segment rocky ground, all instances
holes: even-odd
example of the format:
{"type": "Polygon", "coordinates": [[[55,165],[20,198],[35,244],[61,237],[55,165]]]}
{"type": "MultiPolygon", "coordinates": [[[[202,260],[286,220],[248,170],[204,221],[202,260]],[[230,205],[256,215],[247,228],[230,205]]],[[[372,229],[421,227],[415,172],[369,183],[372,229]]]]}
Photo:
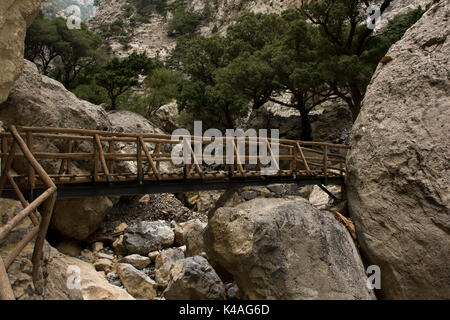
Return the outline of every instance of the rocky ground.
{"type": "MultiPolygon", "coordinates": [[[[60,251],[92,265],[99,274],[113,286],[121,288],[136,299],[234,299],[247,298],[253,294],[249,291],[240,291],[239,281],[221,266],[220,258],[210,259],[207,252],[216,255],[205,244],[204,235],[208,222],[207,214],[188,209],[179,198],[190,201],[187,205],[193,205],[192,200],[202,204],[194,206],[207,210],[211,209],[222,192],[191,193],[184,197],[170,194],[144,195],[121,200],[107,213],[99,229],[108,239],[89,242],[64,241],[54,244],[60,251]]],[[[334,204],[325,193],[312,187],[300,188],[294,185],[271,185],[267,187],[248,187],[238,191],[225,206],[231,208],[242,204],[290,198],[294,201],[304,201],[309,210],[315,210],[311,203],[322,209],[330,209],[334,204]],[[301,196],[309,198],[311,202],[303,200],[301,196]]],[[[330,187],[339,196],[338,188],[330,187]]],[[[334,224],[340,224],[333,217],[334,224]]],[[[348,245],[354,246],[351,240],[348,245]]]]}

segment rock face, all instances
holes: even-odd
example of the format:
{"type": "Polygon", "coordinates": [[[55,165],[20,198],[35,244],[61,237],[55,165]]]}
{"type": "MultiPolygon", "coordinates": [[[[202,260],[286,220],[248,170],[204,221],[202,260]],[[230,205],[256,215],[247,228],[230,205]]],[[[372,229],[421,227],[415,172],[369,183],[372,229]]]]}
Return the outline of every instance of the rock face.
{"type": "Polygon", "coordinates": [[[450,43],[448,39],[450,7],[448,1],[441,1],[429,10],[387,53],[393,60],[385,65],[379,65],[365,96],[362,109],[352,131],[352,148],[347,160],[348,175],[347,185],[349,209],[354,220],[363,253],[371,263],[381,267],[381,297],[393,299],[450,299],[448,265],[448,253],[450,249],[450,222],[449,215],[450,201],[449,142],[448,135],[450,131],[450,84],[448,76],[450,65],[449,61],[450,43]]]}
{"type": "Polygon", "coordinates": [[[0,74],[0,103],[5,102],[12,87],[22,71],[23,63],[24,45],[24,41],[26,33],[26,29],[32,22],[40,10],[41,0],[2,0],[0,4],[0,64],[2,67],[2,71],[0,74]]]}
{"type": "Polygon", "coordinates": [[[219,208],[209,221],[205,234],[205,242],[209,259],[220,265],[233,275],[236,283],[249,299],[373,299],[374,295],[366,289],[366,276],[363,265],[351,238],[344,226],[336,221],[332,213],[320,211],[300,197],[289,199],[255,199],[233,208],[219,208]]]}
{"type": "Polygon", "coordinates": [[[125,231],[123,239],[123,245],[130,254],[136,253],[141,255],[146,256],[152,251],[159,250],[170,247],[174,242],[174,233],[170,227],[163,221],[141,221],[137,227],[128,227],[125,231]]]}
{"type": "Polygon", "coordinates": [[[224,300],[226,296],[224,286],[222,282],[212,267],[211,267],[206,259],[200,256],[196,256],[194,257],[186,258],[175,262],[170,271],[171,279],[167,288],[164,292],[164,297],[168,300],[224,300]]]}

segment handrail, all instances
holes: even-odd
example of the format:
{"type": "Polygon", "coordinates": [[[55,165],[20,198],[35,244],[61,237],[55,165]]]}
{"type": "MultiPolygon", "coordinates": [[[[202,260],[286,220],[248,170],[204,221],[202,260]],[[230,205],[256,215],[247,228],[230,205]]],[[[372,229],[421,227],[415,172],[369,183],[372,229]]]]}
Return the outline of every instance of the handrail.
{"type": "MultiPolygon", "coordinates": [[[[0,299],[15,299],[7,274],[7,270],[13,261],[31,240],[36,236],[35,244],[32,257],[32,265],[33,263],[32,275],[33,281],[36,287],[39,276],[43,247],[45,242],[45,238],[48,228],[56,199],[56,186],[50,177],[35,158],[27,145],[17,130],[15,126],[11,125],[9,130],[13,139],[13,143],[11,147],[12,153],[9,155],[14,155],[14,148],[17,143],[29,165],[30,169],[34,170],[48,189],[32,202],[28,203],[15,182],[9,172],[13,164],[13,160],[8,160],[3,169],[2,176],[2,180],[8,178],[22,204],[23,209],[4,225],[0,229],[0,240],[7,236],[8,233],[21,222],[24,218],[29,217],[35,226],[17,245],[10,253],[7,257],[5,264],[0,256],[0,299]],[[35,212],[41,204],[43,207],[40,223],[35,212]]],[[[2,188],[5,184],[1,184],[2,188]]]]}

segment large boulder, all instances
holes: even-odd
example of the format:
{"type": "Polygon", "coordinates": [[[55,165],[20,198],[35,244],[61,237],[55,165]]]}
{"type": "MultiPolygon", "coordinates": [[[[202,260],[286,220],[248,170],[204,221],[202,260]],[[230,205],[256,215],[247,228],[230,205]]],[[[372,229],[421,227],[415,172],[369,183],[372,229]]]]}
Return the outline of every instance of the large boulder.
{"type": "Polygon", "coordinates": [[[134,227],[128,227],[125,231],[123,239],[123,245],[129,254],[139,254],[145,256],[147,256],[150,252],[170,247],[174,242],[174,233],[165,221],[140,221],[138,225],[134,227]]]}
{"type": "Polygon", "coordinates": [[[423,17],[407,31],[402,39],[391,47],[387,54],[392,60],[386,64],[379,64],[364,99],[361,112],[353,127],[351,140],[352,148],[347,159],[348,176],[347,183],[349,209],[354,220],[362,251],[370,263],[381,267],[381,297],[392,299],[450,299],[448,264],[448,254],[450,250],[450,223],[449,214],[450,202],[449,141],[450,123],[450,100],[449,61],[450,43],[448,39],[450,8],[448,1],[440,1],[425,13],[423,17]]]}
{"type": "Polygon", "coordinates": [[[164,297],[168,300],[225,300],[226,296],[224,285],[218,275],[210,265],[206,259],[200,256],[196,256],[179,260],[174,263],[170,271],[170,275],[171,279],[164,293],[164,297]]]}
{"type": "Polygon", "coordinates": [[[208,257],[214,262],[220,265],[233,275],[236,283],[249,299],[373,299],[374,295],[366,287],[367,278],[360,257],[351,237],[343,225],[336,221],[332,213],[318,210],[303,198],[282,199],[258,198],[231,208],[219,208],[209,221],[205,234],[205,241],[208,257]]]}
{"type": "Polygon", "coordinates": [[[2,67],[2,71],[0,74],[0,103],[5,102],[12,87],[22,71],[24,50],[24,42],[26,33],[26,29],[33,21],[40,9],[41,0],[2,0],[0,3],[0,64],[2,67]]]}
{"type": "MultiPolygon", "coordinates": [[[[8,272],[9,277],[15,297],[20,300],[91,300],[108,299],[121,300],[134,299],[121,288],[109,284],[103,276],[95,270],[92,265],[75,258],[65,256],[45,242],[43,253],[43,262],[42,269],[43,279],[37,283],[40,290],[36,290],[32,280],[32,266],[31,259],[34,247],[34,241],[31,241],[9,267],[8,272]]],[[[4,259],[32,227],[30,220],[26,218],[4,238],[0,242],[0,256],[4,259]]],[[[21,211],[22,207],[18,201],[6,199],[0,199],[0,210],[1,214],[0,227],[21,211]]]]}
{"type": "Polygon", "coordinates": [[[101,197],[97,198],[89,198],[79,199],[59,200],[56,204],[52,219],[52,228],[62,235],[68,237],[80,240],[84,240],[97,230],[106,214],[113,206],[114,202],[108,197],[101,197]]]}
{"type": "Polygon", "coordinates": [[[85,129],[102,130],[109,129],[111,124],[104,109],[101,107],[77,98],[74,94],[69,91],[59,82],[46,76],[39,74],[38,70],[35,64],[24,59],[24,66],[23,71],[19,78],[14,85],[8,98],[4,103],[0,105],[0,118],[6,127],[11,124],[25,126],[80,128],[85,129]]]}

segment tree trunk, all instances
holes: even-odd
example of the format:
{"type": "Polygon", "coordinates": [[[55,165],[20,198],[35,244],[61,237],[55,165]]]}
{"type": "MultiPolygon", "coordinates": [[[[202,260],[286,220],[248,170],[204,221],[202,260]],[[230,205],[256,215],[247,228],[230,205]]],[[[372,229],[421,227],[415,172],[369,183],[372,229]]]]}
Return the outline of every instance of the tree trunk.
{"type": "Polygon", "coordinates": [[[355,122],[360,112],[361,108],[361,104],[363,97],[363,96],[360,91],[356,86],[353,86],[349,89],[351,89],[351,97],[352,102],[349,106],[352,113],[353,122],[355,122]]]}
{"type": "Polygon", "coordinates": [[[303,141],[312,141],[312,128],[309,119],[308,115],[309,113],[304,105],[299,105],[297,109],[298,109],[301,115],[301,134],[300,139],[303,141]]]}

